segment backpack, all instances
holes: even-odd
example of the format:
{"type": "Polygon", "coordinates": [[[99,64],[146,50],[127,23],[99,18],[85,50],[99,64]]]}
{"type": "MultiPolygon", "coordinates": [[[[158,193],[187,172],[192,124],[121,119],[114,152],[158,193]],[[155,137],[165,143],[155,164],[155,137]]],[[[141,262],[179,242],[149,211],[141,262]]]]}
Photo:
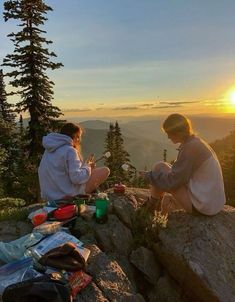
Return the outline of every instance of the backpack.
{"type": "Polygon", "coordinates": [[[2,297],[2,302],[71,302],[70,288],[67,281],[57,273],[52,273],[54,274],[45,275],[11,285],[5,288],[2,297]]]}

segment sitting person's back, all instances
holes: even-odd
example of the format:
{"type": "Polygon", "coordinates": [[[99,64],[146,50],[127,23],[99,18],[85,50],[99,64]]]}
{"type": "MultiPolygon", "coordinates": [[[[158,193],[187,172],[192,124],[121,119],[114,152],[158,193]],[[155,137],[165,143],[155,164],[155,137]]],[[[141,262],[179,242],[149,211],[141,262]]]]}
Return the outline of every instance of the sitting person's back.
{"type": "Polygon", "coordinates": [[[83,162],[80,152],[80,146],[82,130],[79,126],[71,123],[67,123],[62,128],[60,133],[51,133],[44,137],[43,138],[43,145],[45,149],[42,159],[40,163],[38,172],[42,198],[46,200],[56,200],[75,196],[79,194],[90,193],[109,176],[109,169],[105,167],[99,168],[94,168],[94,163],[90,160],[83,162]]]}

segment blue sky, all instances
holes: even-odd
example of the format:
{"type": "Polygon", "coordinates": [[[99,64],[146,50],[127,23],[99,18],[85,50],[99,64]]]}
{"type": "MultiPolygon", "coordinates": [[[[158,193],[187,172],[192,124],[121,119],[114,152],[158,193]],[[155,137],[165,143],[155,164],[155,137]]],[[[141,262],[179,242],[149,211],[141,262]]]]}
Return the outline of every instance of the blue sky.
{"type": "MultiPolygon", "coordinates": [[[[233,112],[235,107],[228,98],[228,93],[235,85],[235,20],[234,16],[235,0],[127,0],[77,0],[59,1],[45,1],[55,10],[48,15],[49,20],[44,24],[47,31],[47,38],[54,42],[50,47],[58,56],[58,60],[64,64],[64,68],[48,73],[55,83],[55,99],[53,103],[66,111],[66,114],[86,116],[104,116],[129,115],[136,116],[144,114],[163,114],[174,111],[202,113],[212,113],[233,112]]],[[[0,60],[14,48],[5,34],[18,30],[11,21],[6,23],[1,19],[0,24],[0,36],[2,42],[0,48],[0,60]]],[[[2,15],[3,1],[0,2],[2,15]]]]}

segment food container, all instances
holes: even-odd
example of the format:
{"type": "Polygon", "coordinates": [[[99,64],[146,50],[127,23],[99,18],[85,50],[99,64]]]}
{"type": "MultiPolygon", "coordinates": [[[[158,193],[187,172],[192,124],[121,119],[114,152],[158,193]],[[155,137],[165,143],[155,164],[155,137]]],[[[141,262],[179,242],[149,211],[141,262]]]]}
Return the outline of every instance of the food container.
{"type": "Polygon", "coordinates": [[[77,215],[77,213],[78,209],[76,205],[72,204],[71,205],[67,205],[63,207],[58,208],[58,209],[53,212],[53,218],[57,219],[58,220],[64,220],[69,219],[77,215]]]}
{"type": "Polygon", "coordinates": [[[31,220],[33,225],[36,226],[38,226],[45,222],[47,219],[47,213],[44,211],[42,211],[39,213],[34,214],[34,215],[31,220]]]}
{"type": "Polygon", "coordinates": [[[44,234],[52,234],[60,230],[62,226],[62,222],[54,221],[56,222],[46,222],[34,228],[33,232],[38,232],[44,234]]]}
{"type": "Polygon", "coordinates": [[[124,194],[125,192],[125,188],[126,186],[124,184],[120,183],[116,184],[114,186],[114,193],[120,194],[124,194]]]}
{"type": "Polygon", "coordinates": [[[95,213],[96,218],[96,222],[101,223],[105,223],[107,221],[108,217],[108,200],[106,199],[96,199],[95,203],[96,205],[96,215],[95,213]]]}

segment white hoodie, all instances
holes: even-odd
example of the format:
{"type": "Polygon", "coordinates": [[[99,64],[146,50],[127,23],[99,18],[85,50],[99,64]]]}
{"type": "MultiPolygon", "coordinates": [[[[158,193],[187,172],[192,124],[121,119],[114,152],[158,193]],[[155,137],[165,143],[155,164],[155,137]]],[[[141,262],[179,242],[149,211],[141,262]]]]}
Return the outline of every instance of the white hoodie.
{"type": "Polygon", "coordinates": [[[85,185],[91,174],[91,169],[89,165],[83,163],[79,157],[76,150],[73,146],[73,141],[69,136],[57,133],[51,133],[43,137],[43,145],[45,149],[38,171],[42,198],[46,200],[55,200],[62,199],[67,196],[74,196],[80,194],[84,194],[85,185]]]}

